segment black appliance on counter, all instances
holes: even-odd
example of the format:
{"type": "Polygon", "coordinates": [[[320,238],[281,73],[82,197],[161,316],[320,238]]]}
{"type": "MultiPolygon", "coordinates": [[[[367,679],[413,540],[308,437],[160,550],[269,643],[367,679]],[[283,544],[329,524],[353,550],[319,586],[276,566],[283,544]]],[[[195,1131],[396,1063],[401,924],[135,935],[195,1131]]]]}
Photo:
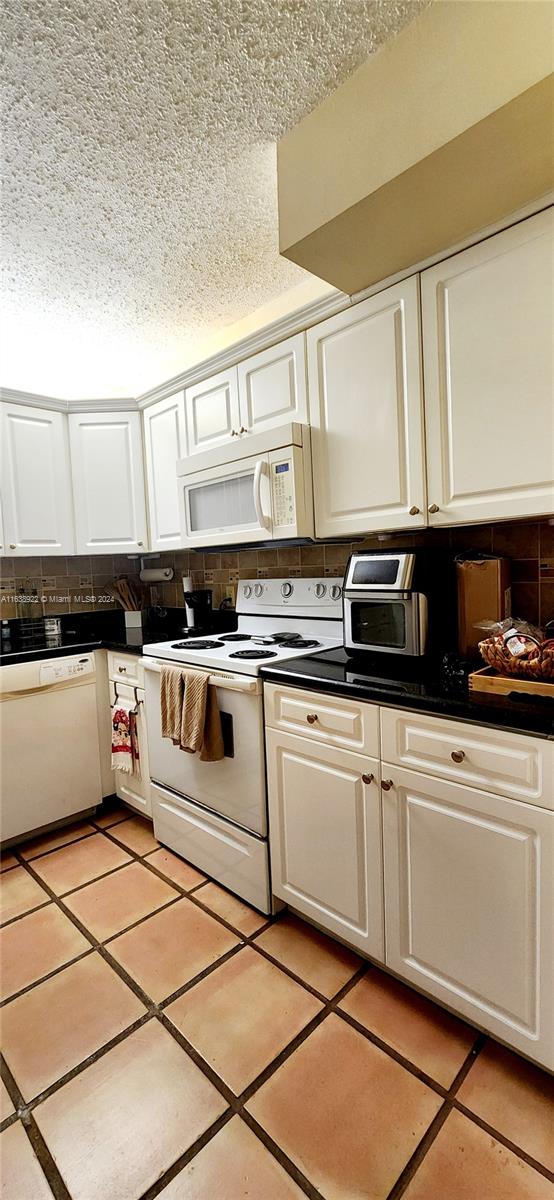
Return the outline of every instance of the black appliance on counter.
{"type": "Polygon", "coordinates": [[[344,619],[344,643],[347,654],[398,655],[421,660],[424,656],[439,655],[450,648],[454,635],[456,611],[453,562],[443,553],[430,551],[397,550],[393,551],[362,551],[351,554],[345,574],[343,609],[344,619]]]}

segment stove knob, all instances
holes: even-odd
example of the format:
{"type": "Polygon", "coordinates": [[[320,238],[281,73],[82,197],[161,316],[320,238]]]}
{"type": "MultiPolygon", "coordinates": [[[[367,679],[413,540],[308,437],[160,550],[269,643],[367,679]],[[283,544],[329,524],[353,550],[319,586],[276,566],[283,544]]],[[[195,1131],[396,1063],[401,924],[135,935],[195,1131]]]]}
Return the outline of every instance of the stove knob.
{"type": "Polygon", "coordinates": [[[263,585],[261,584],[256,584],[254,587],[254,595],[258,598],[262,596],[263,592],[263,585]]]}
{"type": "Polygon", "coordinates": [[[330,589],[330,596],[332,600],[337,600],[341,598],[342,592],[342,587],[339,585],[333,585],[330,589]]]}
{"type": "Polygon", "coordinates": [[[243,594],[245,598],[250,598],[252,594],[252,589],[250,585],[246,585],[243,589],[243,594]]]}
{"type": "Polygon", "coordinates": [[[292,594],[294,589],[292,583],[288,582],[284,582],[281,587],[281,593],[284,598],[289,598],[292,594]]]}
{"type": "Polygon", "coordinates": [[[317,598],[322,598],[325,596],[327,589],[325,584],[321,583],[317,583],[315,586],[315,594],[317,598]]]}

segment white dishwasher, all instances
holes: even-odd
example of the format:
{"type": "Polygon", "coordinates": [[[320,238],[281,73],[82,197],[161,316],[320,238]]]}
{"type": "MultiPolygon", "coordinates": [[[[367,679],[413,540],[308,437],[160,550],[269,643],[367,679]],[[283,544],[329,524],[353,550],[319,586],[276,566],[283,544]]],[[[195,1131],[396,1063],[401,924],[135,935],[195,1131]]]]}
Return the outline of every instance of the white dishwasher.
{"type": "Polygon", "coordinates": [[[102,801],[97,713],[95,660],[93,652],[26,663],[1,665],[0,670],[0,729],[1,841],[6,842],[93,808],[102,801]]]}

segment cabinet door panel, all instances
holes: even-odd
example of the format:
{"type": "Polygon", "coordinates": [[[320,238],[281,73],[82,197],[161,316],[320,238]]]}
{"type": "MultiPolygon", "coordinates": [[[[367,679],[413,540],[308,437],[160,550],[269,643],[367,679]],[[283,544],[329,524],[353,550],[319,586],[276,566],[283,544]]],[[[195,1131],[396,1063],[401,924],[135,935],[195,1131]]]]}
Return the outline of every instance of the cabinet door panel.
{"type": "Polygon", "coordinates": [[[273,889],[275,894],[331,932],[376,958],[383,958],[381,826],[377,760],[310,743],[309,739],[267,729],[269,813],[273,889]],[[371,783],[363,783],[362,775],[375,776],[371,783]]]}
{"type": "Polygon", "coordinates": [[[548,513],[554,509],[554,387],[553,330],[554,326],[553,217],[549,209],[437,265],[422,273],[422,293],[429,502],[439,507],[432,517],[433,524],[447,524],[548,513]]]}
{"type": "Polygon", "coordinates": [[[312,429],[316,534],[320,537],[378,530],[416,527],[425,523],[424,454],[420,359],[418,281],[413,277],[365,301],[307,331],[310,417],[312,429]]]}
{"type": "Polygon", "coordinates": [[[305,335],[301,333],[263,351],[239,364],[238,373],[241,425],[249,433],[257,433],[280,425],[284,422],[294,420],[303,422],[307,421],[307,400],[305,354],[305,335]]]}
{"type": "Polygon", "coordinates": [[[111,413],[73,414],[69,417],[70,427],[72,467],[77,533],[77,548],[79,553],[105,552],[111,550],[122,553],[135,551],[146,545],[146,518],[142,461],[141,413],[111,413]]]}
{"type": "Polygon", "coordinates": [[[394,787],[383,796],[385,870],[386,962],[395,971],[540,1062],[553,1066],[551,918],[554,814],[520,803],[383,764],[383,774],[392,777],[394,787]]]}
{"type": "Polygon", "coordinates": [[[5,536],[5,552],[13,556],[28,555],[72,554],[75,548],[74,542],[67,420],[65,414],[21,405],[2,404],[2,477],[5,536]]]}
{"type": "Polygon", "coordinates": [[[143,410],[149,520],[151,548],[159,550],[172,549],[181,545],[179,506],[176,466],[177,460],[185,455],[185,434],[184,395],[182,392],[143,410]]]}
{"type": "Polygon", "coordinates": [[[228,441],[240,428],[237,369],[233,367],[228,370],[185,389],[185,406],[188,454],[193,454],[212,448],[228,441]]]}

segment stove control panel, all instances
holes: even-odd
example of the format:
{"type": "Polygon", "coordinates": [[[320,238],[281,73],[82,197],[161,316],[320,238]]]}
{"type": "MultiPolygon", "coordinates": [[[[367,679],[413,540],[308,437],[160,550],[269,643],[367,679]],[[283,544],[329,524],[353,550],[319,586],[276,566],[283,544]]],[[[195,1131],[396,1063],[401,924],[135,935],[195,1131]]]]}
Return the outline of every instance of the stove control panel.
{"type": "Polygon", "coordinates": [[[308,579],[295,577],[291,579],[243,580],[239,582],[237,593],[237,612],[242,613],[264,613],[269,614],[287,610],[291,615],[308,616],[315,614],[337,620],[342,619],[342,603],[343,581],[342,577],[308,579]]]}

